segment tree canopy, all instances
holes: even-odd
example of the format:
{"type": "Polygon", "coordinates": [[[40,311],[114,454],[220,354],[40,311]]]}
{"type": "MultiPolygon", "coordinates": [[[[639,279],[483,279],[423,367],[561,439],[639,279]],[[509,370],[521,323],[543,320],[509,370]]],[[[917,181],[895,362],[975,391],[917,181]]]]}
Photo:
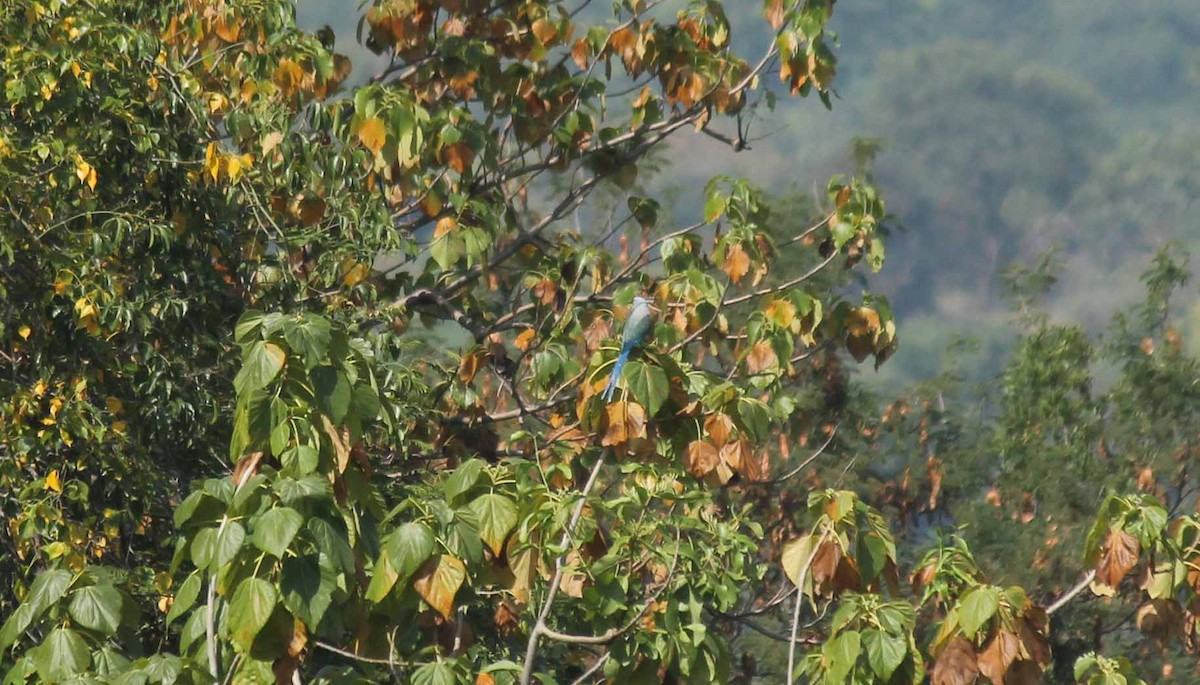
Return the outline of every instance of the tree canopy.
{"type": "MultiPolygon", "coordinates": [[[[1023,336],[998,385],[995,411],[956,408],[957,379],[943,376],[898,401],[883,404],[856,385],[854,368],[885,363],[899,344],[889,301],[863,288],[865,275],[882,269],[892,218],[868,174],[834,176],[815,198],[780,198],[715,168],[696,222],[643,182],[661,166],[664,140],[706,135],[742,151],[744,120],[783,97],[813,96],[829,107],[837,63],[828,31],[834,0],[765,3],[762,21],[775,37],[760,55],[735,54],[727,11],[713,0],[669,10],[654,3],[618,2],[602,17],[553,1],[385,0],[366,7],[358,38],[389,65],[363,85],[345,86],[352,67],[331,34],[299,31],[287,0],[15,1],[0,9],[4,97],[0,115],[0,298],[0,515],[0,659],[6,683],[410,682],[428,684],[824,681],[831,683],[1031,683],[1051,669],[1060,680],[1115,684],[1138,678],[1128,653],[1082,631],[1088,623],[1123,631],[1122,608],[1133,607],[1138,629],[1163,646],[1192,648],[1200,597],[1200,522],[1181,507],[1196,501],[1188,465],[1198,437],[1195,366],[1170,324],[1170,294],[1187,281],[1184,262],[1164,252],[1146,277],[1147,302],[1116,321],[1105,345],[1038,313],[1036,294],[1048,270],[1013,278],[1023,336]],[[620,326],[635,295],[653,300],[657,325],[626,366],[613,402],[599,397],[618,352],[620,326]],[[1118,381],[1100,392],[1089,364],[1099,357],[1116,364],[1118,381]],[[709,128],[724,117],[738,138],[709,128]]],[[[1028,88],[1074,107],[1080,98],[1035,74],[1028,88]]]]}

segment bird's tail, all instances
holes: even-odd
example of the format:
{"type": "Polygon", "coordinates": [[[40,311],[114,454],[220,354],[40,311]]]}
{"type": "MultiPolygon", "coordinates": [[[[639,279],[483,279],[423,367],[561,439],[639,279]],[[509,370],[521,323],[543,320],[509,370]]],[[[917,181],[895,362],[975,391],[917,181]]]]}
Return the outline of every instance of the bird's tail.
{"type": "Polygon", "coordinates": [[[616,388],[622,370],[630,354],[631,348],[623,348],[616,361],[608,383],[602,394],[602,398],[607,402],[611,400],[616,388]]]}

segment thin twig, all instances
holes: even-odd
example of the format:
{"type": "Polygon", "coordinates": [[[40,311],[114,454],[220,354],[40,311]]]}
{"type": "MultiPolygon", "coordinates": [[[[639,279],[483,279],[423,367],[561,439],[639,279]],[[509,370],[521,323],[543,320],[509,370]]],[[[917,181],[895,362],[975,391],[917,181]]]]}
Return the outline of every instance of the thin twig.
{"type": "Polygon", "coordinates": [[[1096,573],[1094,569],[1088,571],[1080,581],[1073,587],[1047,607],[1045,611],[1047,615],[1052,615],[1073,599],[1089,586],[1095,577],[1096,573]]]}
{"type": "Polygon", "coordinates": [[[776,478],[764,481],[759,481],[748,483],[748,486],[761,486],[772,485],[784,482],[793,477],[819,457],[831,443],[837,432],[840,424],[835,424],[828,437],[822,445],[799,465],[787,473],[776,478]]]}

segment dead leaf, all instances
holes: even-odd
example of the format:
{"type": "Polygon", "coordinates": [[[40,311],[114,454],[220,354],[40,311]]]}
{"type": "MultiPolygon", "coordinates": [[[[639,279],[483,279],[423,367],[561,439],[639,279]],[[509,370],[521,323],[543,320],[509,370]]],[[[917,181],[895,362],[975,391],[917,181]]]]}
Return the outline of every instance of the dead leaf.
{"type": "Polygon", "coordinates": [[[843,556],[842,548],[835,541],[826,540],[818,549],[811,566],[811,571],[817,593],[822,593],[829,585],[836,575],[839,563],[843,556]]]}
{"type": "Polygon", "coordinates": [[[615,446],[630,442],[632,439],[647,438],[645,409],[640,405],[632,402],[621,401],[608,404],[606,408],[606,430],[601,439],[601,446],[615,446]]]}
{"type": "Polygon", "coordinates": [[[475,155],[474,151],[464,142],[459,142],[454,144],[443,147],[441,153],[441,157],[444,164],[445,164],[460,174],[470,167],[475,155]]]}
{"type": "Polygon", "coordinates": [[[703,440],[694,440],[688,446],[685,453],[685,465],[689,473],[698,478],[702,478],[715,469],[720,461],[720,456],[717,449],[713,444],[703,440]]]}
{"type": "Polygon", "coordinates": [[[350,438],[348,429],[341,434],[328,417],[323,414],[321,416],[322,425],[326,433],[330,437],[334,450],[338,474],[344,473],[350,461],[350,447],[349,442],[350,438]]]}
{"type": "Polygon", "coordinates": [[[474,350],[463,355],[461,359],[457,375],[459,380],[464,384],[468,384],[472,382],[477,374],[482,364],[483,358],[483,353],[478,350],[474,350]]]}
{"type": "Polygon", "coordinates": [[[1122,530],[1111,530],[1096,568],[1096,580],[1101,583],[1115,589],[1132,568],[1136,565],[1140,551],[1140,545],[1136,538],[1122,530]]]}
{"type": "Polygon", "coordinates": [[[975,652],[971,643],[961,636],[957,636],[948,643],[935,662],[931,681],[932,685],[970,685],[975,682],[978,673],[978,669],[975,652]]]}
{"type": "Polygon", "coordinates": [[[1006,630],[1001,629],[988,643],[978,655],[978,667],[981,674],[991,680],[994,685],[1004,685],[1005,675],[1017,656],[1019,647],[1019,642],[1016,635],[1006,630]]]}
{"type": "Polygon", "coordinates": [[[1179,603],[1172,599],[1156,599],[1141,605],[1136,614],[1136,624],[1139,631],[1144,635],[1157,643],[1159,647],[1164,647],[1175,637],[1183,633],[1184,623],[1184,615],[1179,603]]]}

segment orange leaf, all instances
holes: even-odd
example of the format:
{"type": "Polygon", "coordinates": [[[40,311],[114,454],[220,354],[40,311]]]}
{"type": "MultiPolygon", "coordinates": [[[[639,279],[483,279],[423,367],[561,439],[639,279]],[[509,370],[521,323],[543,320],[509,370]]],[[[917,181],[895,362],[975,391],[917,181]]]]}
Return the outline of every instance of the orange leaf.
{"type": "Polygon", "coordinates": [[[466,578],[466,569],[462,562],[451,555],[443,554],[426,562],[419,570],[413,582],[414,589],[428,604],[448,620],[452,617],[454,597],[466,578]]]}
{"type": "Polygon", "coordinates": [[[532,289],[532,294],[538,299],[541,304],[546,305],[553,304],[557,291],[557,285],[553,279],[545,278],[538,282],[532,289]]]}
{"type": "Polygon", "coordinates": [[[520,333],[514,341],[514,345],[521,351],[526,351],[531,347],[536,336],[536,331],[532,328],[527,328],[520,333]]]}
{"type": "Polygon", "coordinates": [[[727,248],[721,268],[734,284],[738,283],[749,271],[750,265],[749,256],[741,246],[737,244],[732,244],[727,248]]]}
{"type": "Polygon", "coordinates": [[[458,142],[444,147],[441,152],[442,159],[445,164],[460,174],[470,167],[475,155],[474,151],[463,142],[458,142]]]}
{"type": "Polygon", "coordinates": [[[732,421],[728,415],[722,412],[718,412],[707,417],[704,424],[705,433],[711,438],[713,444],[718,447],[724,446],[728,441],[734,427],[732,421]]]}
{"type": "Polygon", "coordinates": [[[601,446],[614,446],[626,443],[633,439],[647,438],[645,410],[641,405],[631,402],[620,401],[611,403],[606,406],[606,430],[601,439],[601,446]]]}
{"type": "Polygon", "coordinates": [[[278,86],[285,96],[290,97],[299,89],[304,77],[304,72],[300,65],[294,61],[289,59],[283,59],[275,70],[272,75],[273,82],[278,86]]]}
{"type": "Polygon", "coordinates": [[[719,451],[710,443],[703,440],[694,440],[688,446],[685,453],[685,465],[689,473],[698,478],[702,478],[716,468],[720,460],[719,451]]]}
{"type": "Polygon", "coordinates": [[[772,347],[768,341],[764,340],[760,340],[751,349],[747,355],[746,360],[748,369],[753,373],[757,373],[778,367],[779,361],[772,347]]]}
{"type": "Polygon", "coordinates": [[[379,117],[372,117],[363,121],[360,126],[358,132],[358,136],[361,143],[368,149],[374,153],[378,154],[386,141],[387,135],[384,123],[379,117]]]}

